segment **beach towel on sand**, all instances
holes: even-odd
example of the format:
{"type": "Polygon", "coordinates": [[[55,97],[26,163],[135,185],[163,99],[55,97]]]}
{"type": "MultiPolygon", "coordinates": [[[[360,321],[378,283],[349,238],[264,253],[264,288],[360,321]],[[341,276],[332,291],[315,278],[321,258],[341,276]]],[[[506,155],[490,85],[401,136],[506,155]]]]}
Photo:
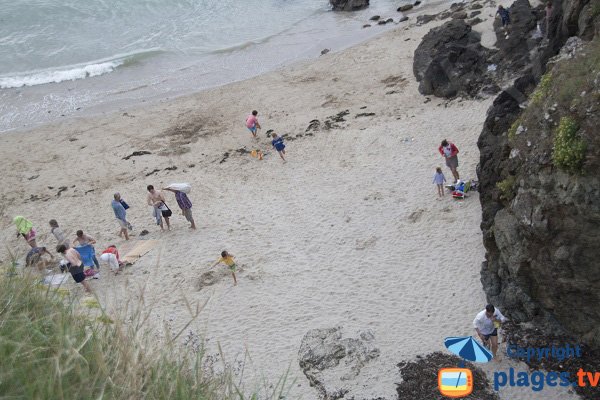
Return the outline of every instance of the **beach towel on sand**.
{"type": "Polygon", "coordinates": [[[85,245],[83,246],[75,247],[75,250],[80,254],[83,266],[90,267],[94,267],[95,265],[93,259],[95,255],[95,251],[93,246],[89,245],[85,245]]]}

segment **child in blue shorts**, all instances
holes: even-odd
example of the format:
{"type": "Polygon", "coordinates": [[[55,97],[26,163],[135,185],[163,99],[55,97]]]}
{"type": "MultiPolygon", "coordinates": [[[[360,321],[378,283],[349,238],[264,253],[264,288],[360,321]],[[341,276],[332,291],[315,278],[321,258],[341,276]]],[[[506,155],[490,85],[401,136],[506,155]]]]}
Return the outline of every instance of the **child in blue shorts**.
{"type": "Polygon", "coordinates": [[[283,142],[283,138],[278,136],[276,133],[272,133],[273,140],[272,141],[272,146],[276,149],[283,161],[286,161],[284,157],[285,151],[285,145],[283,142]]]}

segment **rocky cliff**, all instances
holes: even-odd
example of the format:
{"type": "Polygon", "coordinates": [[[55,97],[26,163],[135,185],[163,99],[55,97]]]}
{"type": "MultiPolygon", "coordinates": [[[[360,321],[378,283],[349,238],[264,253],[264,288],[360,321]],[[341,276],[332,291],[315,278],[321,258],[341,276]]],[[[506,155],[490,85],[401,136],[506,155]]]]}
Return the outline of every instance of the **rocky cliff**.
{"type": "Polygon", "coordinates": [[[490,109],[479,140],[480,162],[478,171],[483,218],[481,223],[487,260],[482,264],[481,279],[489,301],[500,306],[515,322],[534,322],[553,331],[573,335],[596,349],[600,348],[600,250],[600,53],[600,0],[555,0],[545,39],[540,36],[536,20],[544,30],[543,10],[531,8],[526,0],[518,0],[511,9],[522,22],[518,34],[522,39],[521,43],[505,41],[497,26],[499,51],[498,56],[513,54],[511,61],[521,71],[512,86],[501,92],[490,109]]]}

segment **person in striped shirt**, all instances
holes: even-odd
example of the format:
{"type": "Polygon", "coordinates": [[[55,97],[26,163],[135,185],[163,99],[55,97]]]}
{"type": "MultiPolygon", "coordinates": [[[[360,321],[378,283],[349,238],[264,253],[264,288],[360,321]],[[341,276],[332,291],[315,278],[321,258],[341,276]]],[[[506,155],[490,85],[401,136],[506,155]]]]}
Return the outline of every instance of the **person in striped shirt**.
{"type": "Polygon", "coordinates": [[[184,215],[187,221],[191,223],[190,229],[196,230],[195,222],[192,215],[192,204],[186,193],[176,190],[168,188],[164,188],[163,190],[172,191],[175,195],[176,200],[179,207],[182,211],[182,215],[184,215]]]}

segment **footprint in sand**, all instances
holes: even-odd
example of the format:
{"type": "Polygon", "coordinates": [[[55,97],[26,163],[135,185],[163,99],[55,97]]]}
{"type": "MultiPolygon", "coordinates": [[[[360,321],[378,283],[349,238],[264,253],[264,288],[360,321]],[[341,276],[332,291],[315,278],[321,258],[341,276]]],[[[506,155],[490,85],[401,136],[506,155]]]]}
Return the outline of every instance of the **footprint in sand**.
{"type": "Polygon", "coordinates": [[[358,250],[364,250],[368,248],[373,247],[376,243],[378,239],[377,237],[373,236],[372,237],[365,239],[357,239],[356,242],[355,249],[358,250]]]}
{"type": "Polygon", "coordinates": [[[408,219],[411,223],[415,223],[419,221],[422,217],[422,216],[425,211],[424,209],[418,209],[410,214],[408,217],[408,219]]]}

